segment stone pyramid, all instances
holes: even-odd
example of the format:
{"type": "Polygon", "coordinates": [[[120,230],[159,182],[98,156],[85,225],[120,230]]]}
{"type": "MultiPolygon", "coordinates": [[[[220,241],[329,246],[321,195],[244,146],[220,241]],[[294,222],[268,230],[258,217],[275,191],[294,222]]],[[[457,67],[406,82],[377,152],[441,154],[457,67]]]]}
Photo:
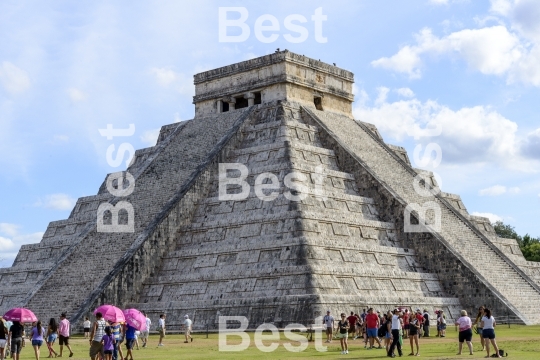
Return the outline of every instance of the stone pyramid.
{"type": "MultiPolygon", "coordinates": [[[[290,323],[310,324],[328,308],[335,313],[373,306],[385,311],[399,305],[444,310],[452,317],[458,317],[461,309],[473,310],[480,304],[489,304],[495,313],[525,324],[540,323],[540,265],[525,261],[514,240],[498,238],[486,218],[470,216],[458,195],[439,192],[432,173],[412,168],[404,148],[385,144],[375,126],[353,119],[351,110],[353,73],[288,51],[284,51],[195,75],[195,119],[162,127],[156,146],[138,151],[127,171],[134,177],[134,192],[122,198],[111,196],[105,180],[97,195],[79,199],[69,219],[50,223],[41,243],[22,247],[12,267],[0,270],[4,290],[0,293],[0,312],[14,306],[28,306],[44,319],[66,310],[73,323],[80,320],[99,304],[108,303],[145,310],[155,319],[160,312],[168,313],[168,328],[178,330],[184,314],[190,314],[196,329],[215,328],[219,314],[247,316],[251,329],[267,321],[282,327],[290,323]],[[127,200],[134,208],[134,233],[107,233],[97,231],[97,218],[111,223],[111,212],[98,212],[99,204],[114,203],[127,200]],[[241,199],[242,186],[223,187],[223,180],[241,176],[241,171],[218,171],[227,164],[245,166],[250,191],[241,199]],[[406,212],[407,205],[428,203],[439,209],[423,215],[419,211],[406,212]],[[421,196],[414,188],[415,177],[435,195],[421,196]],[[406,224],[426,221],[423,232],[406,231],[406,224]],[[257,193],[255,184],[268,187],[257,193]],[[222,197],[224,187],[231,198],[222,197]]],[[[119,221],[127,224],[131,220],[121,212],[119,221]]]]}

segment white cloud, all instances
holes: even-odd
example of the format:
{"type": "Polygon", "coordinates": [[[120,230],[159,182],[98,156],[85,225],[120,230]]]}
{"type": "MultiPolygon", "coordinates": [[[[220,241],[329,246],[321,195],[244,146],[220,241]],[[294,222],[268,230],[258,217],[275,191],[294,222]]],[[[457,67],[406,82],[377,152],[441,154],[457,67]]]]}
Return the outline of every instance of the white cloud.
{"type": "Polygon", "coordinates": [[[78,102],[83,101],[87,99],[87,95],[83,92],[80,90],[76,88],[69,88],[67,91],[69,97],[72,102],[78,102]]]}
{"type": "Polygon", "coordinates": [[[39,242],[42,238],[44,233],[40,232],[24,234],[19,233],[19,225],[7,223],[0,223],[0,266],[9,266],[16,256],[21,245],[35,243],[39,242]]]}
{"type": "Polygon", "coordinates": [[[154,129],[145,131],[140,137],[141,141],[146,144],[153,146],[155,145],[159,136],[160,130],[160,128],[156,129],[154,129]]]}
{"type": "Polygon", "coordinates": [[[497,14],[505,16],[507,16],[510,12],[512,8],[512,1],[508,0],[491,0],[491,2],[490,11],[497,14]]]}
{"type": "Polygon", "coordinates": [[[540,127],[534,131],[529,133],[526,138],[522,143],[521,148],[523,155],[532,158],[540,159],[540,127]]]}
{"type": "Polygon", "coordinates": [[[10,62],[4,61],[0,66],[0,83],[2,84],[6,91],[12,94],[16,94],[21,93],[25,91],[30,88],[30,79],[27,73],[10,62]]]}
{"type": "Polygon", "coordinates": [[[69,210],[73,208],[77,200],[73,198],[66,194],[58,193],[59,194],[54,194],[46,195],[42,200],[41,198],[33,205],[35,206],[53,209],[56,210],[69,210]]]}
{"type": "Polygon", "coordinates": [[[415,96],[414,92],[409,88],[397,88],[399,89],[395,89],[395,90],[399,95],[407,98],[411,98],[415,96]]]}
{"type": "Polygon", "coordinates": [[[14,224],[6,223],[0,223],[0,234],[3,234],[9,236],[15,236],[18,232],[18,230],[19,226],[14,224]]]}
{"type": "Polygon", "coordinates": [[[485,217],[489,219],[491,223],[494,223],[498,221],[503,221],[503,219],[502,217],[492,213],[476,212],[474,212],[470,215],[485,217]]]}
{"type": "Polygon", "coordinates": [[[165,88],[172,88],[182,94],[188,96],[194,95],[194,88],[193,81],[192,77],[176,72],[170,68],[162,67],[161,68],[155,67],[150,68],[150,72],[154,77],[157,83],[161,86],[165,88]]]}
{"type": "Polygon", "coordinates": [[[520,148],[522,142],[517,136],[518,125],[487,106],[465,107],[455,110],[431,100],[423,102],[415,98],[389,102],[386,99],[387,88],[379,87],[377,100],[371,106],[367,102],[354,104],[353,113],[355,118],[364,121],[375,124],[383,135],[391,142],[396,141],[400,142],[410,137],[417,139],[420,144],[425,145],[430,142],[435,142],[441,146],[444,164],[472,164],[493,163],[495,158],[498,164],[506,168],[530,172],[534,172],[540,169],[538,162],[522,156],[520,148]]]}
{"type": "Polygon", "coordinates": [[[480,196],[494,196],[501,195],[507,192],[507,190],[505,186],[499,185],[494,185],[494,186],[480,190],[479,193],[480,196]]]}
{"type": "Polygon", "coordinates": [[[411,79],[421,78],[421,72],[419,68],[421,64],[420,56],[421,52],[417,47],[403,46],[396,54],[389,58],[385,57],[372,61],[370,65],[401,73],[407,73],[411,79]]]}
{"type": "Polygon", "coordinates": [[[6,252],[9,250],[13,249],[15,246],[15,245],[11,239],[5,238],[0,236],[0,249],[2,252],[6,252]]]}

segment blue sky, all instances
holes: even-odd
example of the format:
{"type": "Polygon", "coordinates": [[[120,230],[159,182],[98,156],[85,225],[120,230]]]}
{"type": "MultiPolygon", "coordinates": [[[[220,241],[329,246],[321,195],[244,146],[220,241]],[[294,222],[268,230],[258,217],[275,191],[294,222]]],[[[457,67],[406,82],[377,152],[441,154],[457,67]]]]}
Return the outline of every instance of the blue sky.
{"type": "Polygon", "coordinates": [[[470,213],[478,213],[513,224],[519,233],[540,236],[540,3],[534,0],[295,1],[200,1],[191,3],[184,1],[58,1],[54,2],[6,1],[0,2],[0,266],[9,266],[21,244],[38,242],[50,221],[67,218],[77,198],[95,194],[106,174],[118,170],[107,165],[105,154],[111,142],[100,136],[98,130],[110,123],[119,129],[135,123],[136,133],[128,140],[136,149],[154,145],[159,126],[194,117],[192,75],[198,72],[263,55],[285,48],[344,68],[355,73],[355,118],[376,124],[388,143],[405,146],[412,160],[415,146],[436,142],[443,151],[442,163],[432,170],[440,175],[443,191],[460,194],[470,213]],[[235,43],[219,42],[218,7],[246,7],[251,35],[246,41],[235,43]],[[281,25],[277,41],[263,44],[253,33],[256,19],[265,13],[276,17],[281,25]],[[284,18],[297,13],[307,18],[308,37],[302,44],[285,41],[284,18]],[[327,19],[321,28],[327,43],[317,42],[311,17],[320,6],[327,19]],[[442,134],[433,138],[415,137],[414,129],[442,125],[442,134]]]}

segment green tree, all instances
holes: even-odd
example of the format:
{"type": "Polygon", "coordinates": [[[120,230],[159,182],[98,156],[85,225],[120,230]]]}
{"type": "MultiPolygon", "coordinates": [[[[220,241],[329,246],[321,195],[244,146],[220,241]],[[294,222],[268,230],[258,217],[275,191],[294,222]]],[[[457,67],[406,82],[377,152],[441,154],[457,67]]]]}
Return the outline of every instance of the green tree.
{"type": "Polygon", "coordinates": [[[523,236],[518,235],[514,229],[511,225],[505,224],[501,221],[498,221],[491,225],[493,225],[495,231],[499,237],[516,239],[525,259],[531,261],[535,261],[540,262],[540,238],[534,238],[527,234],[523,236]]]}

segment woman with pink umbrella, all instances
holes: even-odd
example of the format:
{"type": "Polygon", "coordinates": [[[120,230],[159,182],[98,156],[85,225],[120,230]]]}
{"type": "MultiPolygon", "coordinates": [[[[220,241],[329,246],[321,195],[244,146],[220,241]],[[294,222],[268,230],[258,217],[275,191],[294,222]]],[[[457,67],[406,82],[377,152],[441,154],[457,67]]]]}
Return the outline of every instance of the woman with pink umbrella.
{"type": "Polygon", "coordinates": [[[90,351],[90,356],[92,360],[96,360],[98,355],[102,353],[103,346],[101,342],[104,335],[105,334],[106,320],[112,323],[121,323],[125,322],[125,318],[122,310],[112,305],[106,305],[101,306],[94,310],[94,313],[96,317],[96,321],[94,323],[91,334],[90,343],[91,346],[90,351]]]}
{"type": "Polygon", "coordinates": [[[14,322],[12,323],[14,324],[10,327],[8,335],[8,341],[11,345],[11,352],[14,360],[19,360],[20,352],[21,352],[24,334],[24,327],[21,323],[30,323],[34,322],[38,320],[32,311],[24,308],[15,308],[10,310],[4,315],[4,319],[14,322]]]}
{"type": "Polygon", "coordinates": [[[127,351],[126,358],[132,360],[133,360],[133,356],[132,351],[136,338],[135,332],[138,331],[144,330],[146,326],[146,317],[139,311],[135,309],[128,309],[124,311],[124,315],[126,320],[126,343],[127,351]]]}

